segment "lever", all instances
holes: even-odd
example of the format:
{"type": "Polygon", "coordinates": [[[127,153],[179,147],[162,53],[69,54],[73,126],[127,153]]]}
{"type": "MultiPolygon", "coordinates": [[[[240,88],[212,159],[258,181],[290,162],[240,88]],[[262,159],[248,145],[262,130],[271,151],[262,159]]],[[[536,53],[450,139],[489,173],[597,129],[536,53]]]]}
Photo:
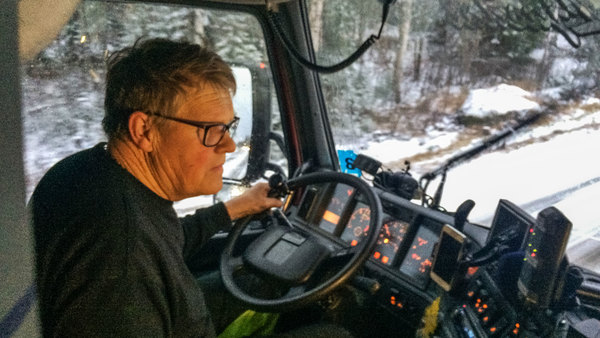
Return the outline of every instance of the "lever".
{"type": "Polygon", "coordinates": [[[459,231],[462,232],[466,221],[469,214],[473,208],[475,204],[476,203],[472,200],[468,199],[469,200],[464,201],[457,209],[454,215],[454,228],[459,231]]]}

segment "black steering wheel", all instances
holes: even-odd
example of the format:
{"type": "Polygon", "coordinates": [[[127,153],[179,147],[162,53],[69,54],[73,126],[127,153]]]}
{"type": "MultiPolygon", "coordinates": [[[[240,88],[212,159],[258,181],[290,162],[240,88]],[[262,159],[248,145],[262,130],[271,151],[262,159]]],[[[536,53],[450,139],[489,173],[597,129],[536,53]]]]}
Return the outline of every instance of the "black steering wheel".
{"type": "Polygon", "coordinates": [[[369,256],[376,243],[381,226],[382,212],[381,202],[371,187],[364,181],[354,176],[337,172],[317,172],[300,176],[287,181],[288,189],[293,190],[313,184],[331,183],[335,182],[346,184],[356,189],[367,203],[370,209],[369,231],[356,246],[352,247],[348,244],[344,246],[327,238],[316,229],[309,226],[293,226],[283,213],[277,210],[287,226],[271,226],[245,248],[240,256],[234,256],[234,249],[242,233],[252,218],[251,216],[236,221],[228,236],[220,261],[220,270],[224,285],[233,296],[260,311],[271,312],[283,311],[305,306],[323,297],[349,280],[362,265],[369,256]],[[259,272],[262,277],[288,287],[288,291],[280,297],[264,299],[250,294],[238,285],[233,273],[245,269],[250,271],[259,272]],[[342,257],[345,265],[330,277],[318,279],[314,276],[322,265],[342,257]]]}

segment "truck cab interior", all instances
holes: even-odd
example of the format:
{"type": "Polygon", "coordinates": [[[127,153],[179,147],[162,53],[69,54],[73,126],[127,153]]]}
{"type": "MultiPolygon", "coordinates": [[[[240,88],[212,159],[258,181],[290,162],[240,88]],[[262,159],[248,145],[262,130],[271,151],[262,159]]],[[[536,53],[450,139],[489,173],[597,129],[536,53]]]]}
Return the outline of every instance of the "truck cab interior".
{"type": "Polygon", "coordinates": [[[0,336],[34,337],[41,334],[36,304],[33,242],[25,205],[43,174],[60,159],[105,140],[102,128],[105,62],[111,53],[148,37],[182,39],[211,47],[233,67],[238,89],[232,101],[240,123],[235,135],[237,150],[228,156],[224,172],[224,189],[217,194],[179,201],[174,205],[180,216],[238,195],[255,182],[267,180],[285,207],[236,221],[233,230],[216,234],[188,268],[198,276],[218,270],[229,293],[259,313],[278,313],[278,330],[320,322],[334,323],[360,337],[597,337],[600,331],[600,160],[600,4],[591,0],[507,0],[503,1],[397,0],[23,0],[2,2],[0,94],[3,120],[0,124],[1,258],[0,336]]]}

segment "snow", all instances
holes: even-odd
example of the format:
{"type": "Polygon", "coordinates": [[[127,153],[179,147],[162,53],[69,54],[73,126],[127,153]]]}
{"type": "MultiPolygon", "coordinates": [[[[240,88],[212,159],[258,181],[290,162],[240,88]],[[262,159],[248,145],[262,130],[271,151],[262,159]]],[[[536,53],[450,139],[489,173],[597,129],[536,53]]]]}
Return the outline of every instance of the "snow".
{"type": "MultiPolygon", "coordinates": [[[[537,127],[515,135],[506,143],[513,144],[533,138],[545,137],[549,140],[523,145],[515,149],[485,153],[470,161],[451,169],[448,173],[440,205],[452,212],[465,200],[471,199],[477,203],[469,216],[469,221],[489,227],[499,199],[509,199],[535,217],[539,211],[551,205],[555,206],[574,224],[568,248],[574,248],[583,241],[594,237],[600,228],[600,208],[596,205],[600,198],[600,159],[596,154],[600,154],[600,131],[584,127],[600,121],[600,110],[588,114],[580,108],[574,108],[570,114],[564,115],[550,126],[537,127]]],[[[522,111],[538,106],[528,99],[529,93],[516,87],[505,85],[490,88],[472,90],[463,107],[464,114],[483,118],[507,111],[522,111]]],[[[443,148],[457,136],[457,132],[446,133],[444,137],[435,135],[433,129],[426,142],[417,139],[399,140],[384,140],[380,142],[370,142],[363,153],[386,163],[397,162],[428,149],[443,148]]],[[[579,107],[588,107],[599,104],[600,100],[592,97],[583,100],[579,107]]],[[[432,195],[439,183],[439,178],[433,181],[427,193],[432,195]]]]}
{"type": "Polygon", "coordinates": [[[539,105],[535,102],[529,99],[532,95],[528,92],[518,87],[505,84],[501,84],[490,88],[472,90],[462,106],[461,110],[465,115],[482,118],[491,115],[502,115],[512,111],[518,111],[539,109],[539,105]],[[510,100],[505,99],[509,96],[510,100]]]}

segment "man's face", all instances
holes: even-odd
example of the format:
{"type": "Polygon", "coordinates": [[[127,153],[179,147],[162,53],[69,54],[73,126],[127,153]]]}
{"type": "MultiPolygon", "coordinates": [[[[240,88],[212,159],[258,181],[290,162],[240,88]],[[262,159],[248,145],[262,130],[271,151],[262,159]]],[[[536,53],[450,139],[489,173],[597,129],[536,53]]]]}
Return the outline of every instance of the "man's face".
{"type": "MultiPolygon", "coordinates": [[[[202,144],[204,129],[170,120],[165,120],[158,133],[158,137],[153,150],[149,155],[154,177],[158,178],[159,183],[168,196],[169,200],[175,201],[199,195],[216,194],[222,187],[222,175],[226,154],[234,151],[236,146],[228,132],[216,147],[207,147],[202,144]]],[[[184,97],[183,102],[175,116],[179,118],[205,122],[228,123],[233,120],[234,114],[231,96],[228,91],[205,83],[200,90],[192,90],[184,97]]]]}

